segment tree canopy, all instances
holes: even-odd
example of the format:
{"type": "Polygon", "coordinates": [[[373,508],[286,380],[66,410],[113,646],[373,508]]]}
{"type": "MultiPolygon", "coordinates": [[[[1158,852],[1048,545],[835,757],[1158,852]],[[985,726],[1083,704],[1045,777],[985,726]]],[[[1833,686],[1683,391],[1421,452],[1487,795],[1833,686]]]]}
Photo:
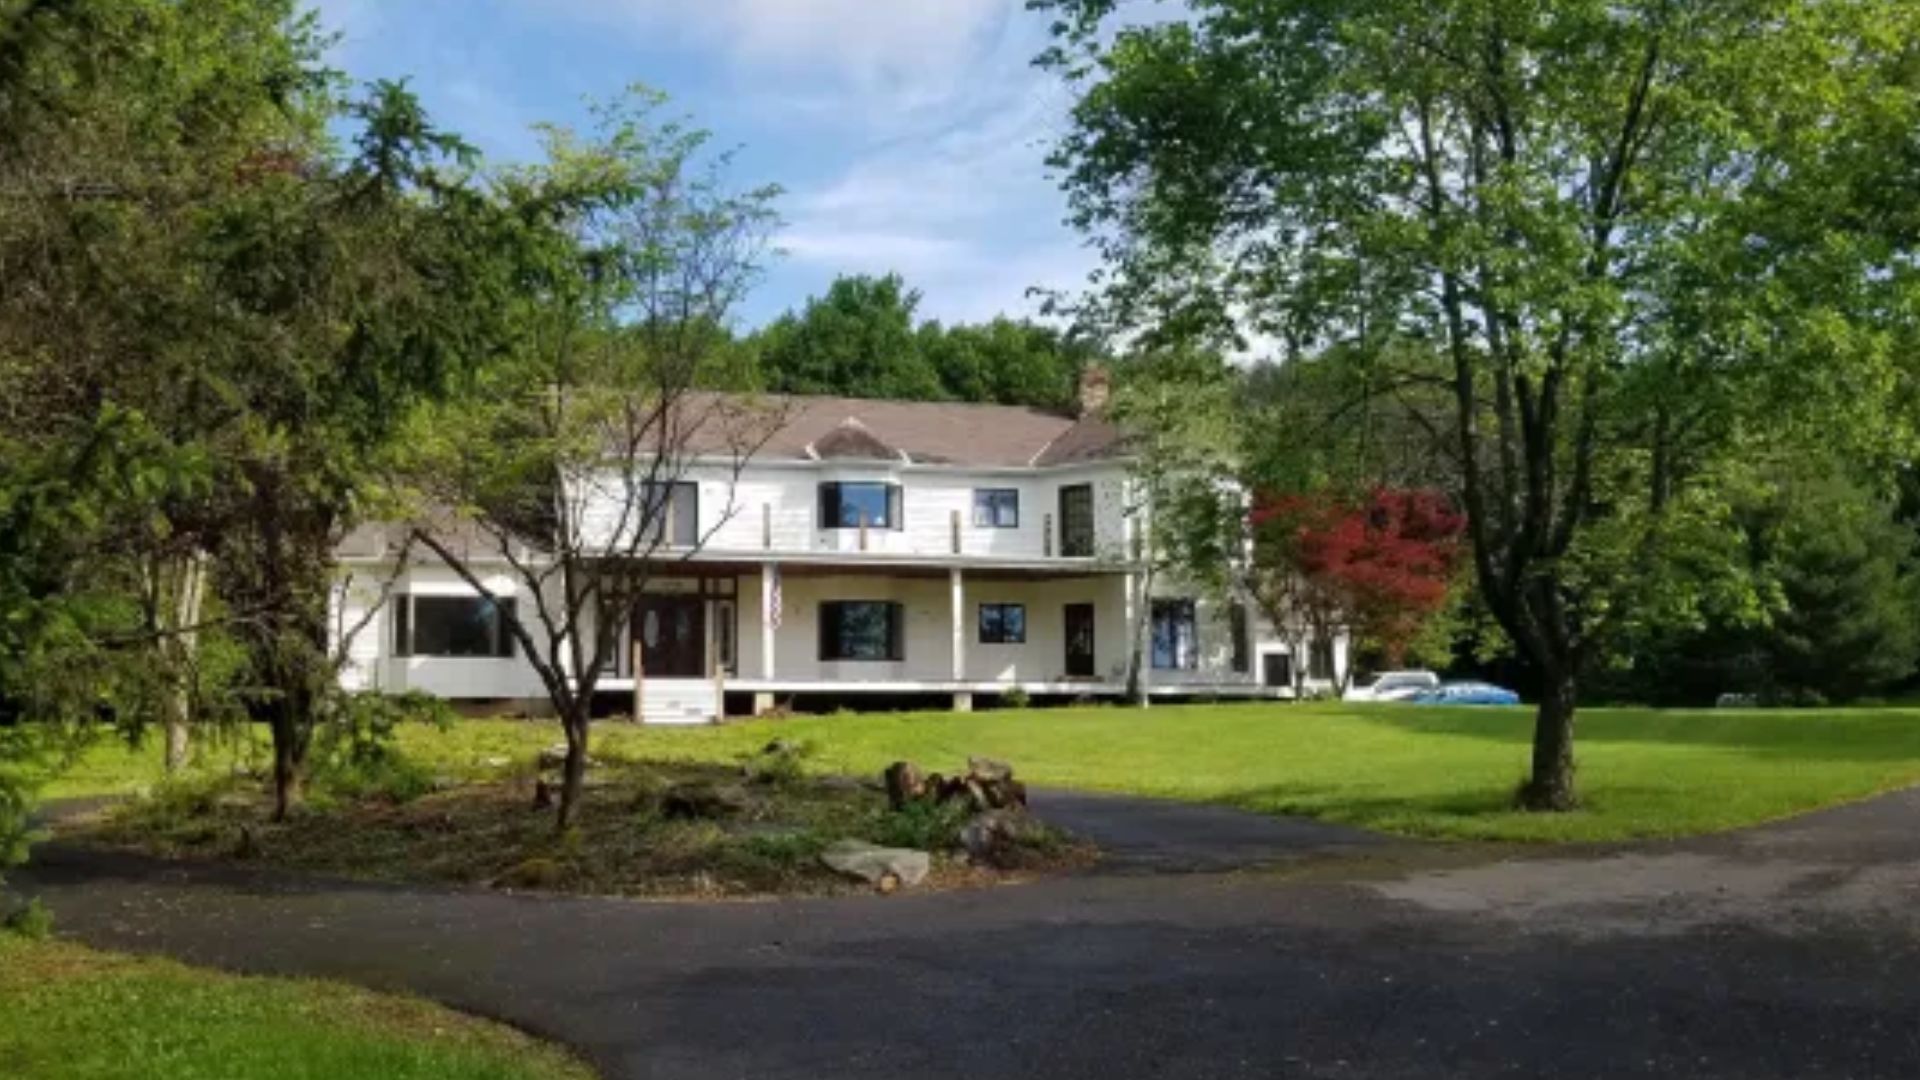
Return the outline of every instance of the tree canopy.
{"type": "Polygon", "coordinates": [[[1910,189],[1920,157],[1920,7],[1869,0],[1484,0],[1436,5],[1405,0],[1197,0],[1176,16],[1143,24],[1122,19],[1116,0],[1032,0],[1054,18],[1055,46],[1041,59],[1080,87],[1071,125],[1055,150],[1077,223],[1092,236],[1108,267],[1082,317],[1137,340],[1268,338],[1294,357],[1344,355],[1375,394],[1431,386],[1446,405],[1431,441],[1456,475],[1482,601],[1541,677],[1543,695],[1524,805],[1551,810],[1574,805],[1573,712],[1580,677],[1621,633],[1656,611],[1688,615],[1696,606],[1673,546],[1731,533],[1721,479],[1739,464],[1825,438],[1889,464],[1910,447],[1920,210],[1889,193],[1910,189]]]}
{"type": "Polygon", "coordinates": [[[921,296],[897,275],[839,277],[823,296],[810,298],[799,311],[785,314],[747,339],[767,390],[907,400],[953,400],[1066,409],[1074,402],[1080,368],[1094,355],[1092,348],[1058,329],[1038,323],[1001,317],[979,324],[943,324],[917,317],[921,296]]]}

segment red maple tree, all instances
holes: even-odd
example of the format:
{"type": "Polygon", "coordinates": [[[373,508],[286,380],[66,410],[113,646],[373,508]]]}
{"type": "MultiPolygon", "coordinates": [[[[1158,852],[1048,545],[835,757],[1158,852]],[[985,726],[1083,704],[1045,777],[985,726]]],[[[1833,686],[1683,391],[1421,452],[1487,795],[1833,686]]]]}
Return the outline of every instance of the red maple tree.
{"type": "Polygon", "coordinates": [[[1445,496],[1435,491],[1381,489],[1356,502],[1322,494],[1279,494],[1263,497],[1253,510],[1255,592],[1276,622],[1283,618],[1306,625],[1319,636],[1340,628],[1380,649],[1389,665],[1398,665],[1428,619],[1444,606],[1460,553],[1465,521],[1445,496]]]}

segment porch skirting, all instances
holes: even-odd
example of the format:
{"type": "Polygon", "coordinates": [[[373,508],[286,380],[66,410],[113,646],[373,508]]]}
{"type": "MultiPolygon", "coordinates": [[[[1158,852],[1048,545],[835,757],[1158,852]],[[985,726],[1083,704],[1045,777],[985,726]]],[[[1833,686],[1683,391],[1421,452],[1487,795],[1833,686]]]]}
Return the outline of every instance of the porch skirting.
{"type": "MultiPolygon", "coordinates": [[[[754,706],[733,709],[735,715],[752,715],[786,698],[856,699],[867,697],[912,701],[930,708],[970,709],[978,699],[990,700],[1015,692],[1034,698],[1118,701],[1127,697],[1125,683],[1089,680],[1021,682],[999,681],[911,680],[842,681],[756,678],[698,679],[646,678],[642,721],[649,724],[680,725],[711,723],[727,715],[727,699],[751,698],[754,706]]],[[[1149,695],[1158,702],[1188,699],[1291,700],[1293,689],[1245,683],[1149,685],[1149,695]]],[[[598,691],[607,695],[632,695],[634,684],[630,677],[601,680],[598,691]]]]}

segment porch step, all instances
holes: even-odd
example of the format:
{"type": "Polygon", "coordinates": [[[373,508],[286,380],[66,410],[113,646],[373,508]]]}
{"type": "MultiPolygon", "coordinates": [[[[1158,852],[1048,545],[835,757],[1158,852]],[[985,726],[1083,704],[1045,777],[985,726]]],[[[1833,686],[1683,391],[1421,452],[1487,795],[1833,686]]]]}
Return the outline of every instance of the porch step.
{"type": "Polygon", "coordinates": [[[642,723],[670,725],[711,724],[717,717],[717,704],[713,682],[705,680],[677,680],[660,679],[648,681],[643,685],[642,723]]]}

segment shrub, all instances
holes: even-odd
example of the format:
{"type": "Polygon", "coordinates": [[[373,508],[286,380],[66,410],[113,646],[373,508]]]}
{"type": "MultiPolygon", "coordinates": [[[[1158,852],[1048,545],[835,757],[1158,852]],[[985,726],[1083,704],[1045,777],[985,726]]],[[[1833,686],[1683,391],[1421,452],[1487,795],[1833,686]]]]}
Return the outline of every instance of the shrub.
{"type": "Polygon", "coordinates": [[[871,839],[875,843],[890,847],[911,848],[930,851],[950,849],[958,843],[960,832],[970,816],[970,808],[960,801],[942,803],[918,801],[909,803],[900,809],[883,811],[873,829],[871,839]]]}
{"type": "Polygon", "coordinates": [[[348,799],[381,798],[398,803],[412,801],[433,790],[432,776],[402,754],[397,745],[398,727],[404,723],[430,723],[443,729],[450,727],[454,716],[448,703],[419,692],[393,695],[371,692],[344,696],[332,721],[322,729],[314,751],[311,777],[316,790],[348,799]]]}
{"type": "Polygon", "coordinates": [[[743,759],[743,773],[748,780],[754,783],[770,785],[784,790],[793,788],[805,779],[804,761],[814,753],[815,746],[808,742],[790,742],[786,740],[775,740],[759,753],[748,755],[743,759]]]}
{"type": "Polygon", "coordinates": [[[752,860],[772,867],[789,868],[813,863],[830,843],[825,836],[813,830],[798,830],[789,832],[757,834],[746,837],[738,850],[752,860]]]}
{"type": "Polygon", "coordinates": [[[312,777],[314,788],[326,794],[353,801],[377,799],[399,804],[413,801],[431,792],[435,785],[432,775],[418,764],[396,751],[386,756],[369,760],[327,760],[315,766],[312,777]]]}
{"type": "Polygon", "coordinates": [[[1002,706],[1009,709],[1028,709],[1031,705],[1031,698],[1027,691],[1022,688],[1016,686],[1005,692],[1001,697],[1002,706]]]}
{"type": "Polygon", "coordinates": [[[51,937],[54,919],[52,913],[38,898],[27,901],[6,916],[0,927],[9,933],[34,941],[46,940],[51,937]]]}

